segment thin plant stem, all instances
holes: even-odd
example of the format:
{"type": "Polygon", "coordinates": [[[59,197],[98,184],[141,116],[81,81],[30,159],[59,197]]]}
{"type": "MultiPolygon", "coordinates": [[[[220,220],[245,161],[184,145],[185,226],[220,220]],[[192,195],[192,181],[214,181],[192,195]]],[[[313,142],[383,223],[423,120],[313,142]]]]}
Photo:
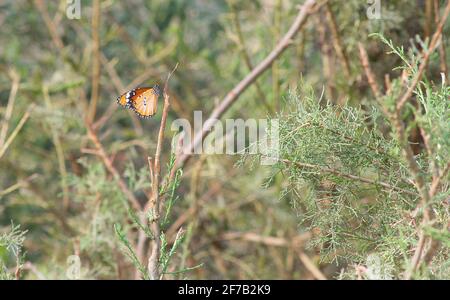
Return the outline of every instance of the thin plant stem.
{"type": "Polygon", "coordinates": [[[343,66],[344,72],[349,81],[351,75],[350,66],[347,55],[343,46],[341,38],[338,29],[337,23],[330,3],[328,2],[325,6],[329,28],[330,28],[333,40],[333,44],[337,54],[343,66]]]}
{"type": "Polygon", "coordinates": [[[2,147],[5,141],[9,126],[9,124],[13,110],[16,97],[19,88],[20,80],[20,76],[13,70],[11,70],[10,75],[12,79],[12,84],[5,113],[3,118],[2,123],[0,134],[0,147],[2,147]]]}
{"type": "Polygon", "coordinates": [[[154,238],[152,241],[151,249],[151,253],[148,260],[148,270],[150,279],[155,280],[159,279],[161,275],[161,271],[159,263],[161,248],[161,231],[159,219],[160,219],[160,207],[161,207],[159,191],[161,171],[161,155],[163,148],[164,135],[170,104],[170,96],[168,92],[168,85],[170,78],[178,65],[178,63],[167,77],[163,92],[164,100],[164,104],[158,137],[157,146],[153,165],[151,164],[151,160],[149,159],[152,181],[151,194],[144,210],[145,216],[150,210],[151,214],[150,225],[154,238]]]}
{"type": "Polygon", "coordinates": [[[1,158],[17,136],[20,131],[27,121],[30,116],[30,112],[28,111],[26,111],[20,120],[18,124],[6,141],[2,146],[0,149],[0,160],[1,158]]]}
{"type": "Polygon", "coordinates": [[[91,124],[95,118],[97,104],[99,97],[100,73],[100,40],[99,33],[101,9],[100,0],[93,0],[92,26],[92,85],[91,98],[89,108],[88,117],[91,124]]]}

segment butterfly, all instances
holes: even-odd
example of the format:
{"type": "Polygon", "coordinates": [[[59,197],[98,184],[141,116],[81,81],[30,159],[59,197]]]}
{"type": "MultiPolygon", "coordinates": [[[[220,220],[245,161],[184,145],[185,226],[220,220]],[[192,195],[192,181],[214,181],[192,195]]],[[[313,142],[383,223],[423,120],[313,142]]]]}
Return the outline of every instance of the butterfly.
{"type": "Polygon", "coordinates": [[[136,88],[125,93],[117,98],[118,104],[126,108],[132,109],[139,116],[144,118],[151,117],[156,113],[157,109],[157,104],[159,96],[162,93],[158,85],[154,85],[153,87],[146,87],[136,88]]]}

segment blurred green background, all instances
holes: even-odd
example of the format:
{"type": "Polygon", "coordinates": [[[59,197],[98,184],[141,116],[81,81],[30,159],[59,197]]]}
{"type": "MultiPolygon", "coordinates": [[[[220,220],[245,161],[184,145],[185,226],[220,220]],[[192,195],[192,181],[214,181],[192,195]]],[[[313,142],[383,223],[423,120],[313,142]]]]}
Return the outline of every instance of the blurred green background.
{"type": "MultiPolygon", "coordinates": [[[[123,196],[115,181],[95,154],[86,134],[85,119],[93,116],[98,136],[117,169],[140,201],[146,202],[145,192],[149,189],[147,158],[155,152],[162,103],[153,119],[139,119],[132,112],[118,107],[116,98],[131,88],[163,83],[168,73],[179,62],[178,68],[170,82],[171,103],[163,155],[163,174],[170,157],[171,121],[181,117],[192,121],[194,110],[202,110],[205,118],[217,103],[258,63],[268,54],[291,25],[303,0],[217,0],[160,0],[100,1],[99,10],[94,9],[93,1],[80,1],[81,19],[69,19],[66,14],[67,1],[0,0],[0,114],[8,137],[27,112],[29,116],[0,160],[0,224],[5,233],[12,222],[26,232],[24,243],[24,271],[20,277],[30,279],[40,278],[59,279],[66,278],[68,256],[75,254],[81,257],[82,278],[134,278],[134,267],[123,253],[112,224],[119,223],[126,227],[132,240],[136,229],[130,221],[123,196]],[[9,105],[13,93],[14,105],[9,105]]],[[[289,197],[281,197],[288,184],[280,173],[267,185],[271,168],[257,165],[236,167],[239,156],[208,155],[194,157],[184,169],[170,221],[187,230],[185,241],[176,254],[170,271],[203,264],[189,273],[171,275],[167,278],[219,279],[314,279],[300,259],[296,247],[306,250],[312,263],[317,265],[328,278],[336,278],[348,262],[331,259],[323,260],[315,247],[306,247],[310,232],[300,224],[289,197]]],[[[409,46],[416,35],[429,36],[425,1],[382,1],[382,20],[369,20],[366,15],[367,1],[329,1],[346,56],[347,66],[334,48],[332,31],[325,8],[313,14],[287,50],[239,99],[226,113],[225,118],[260,119],[293,109],[285,104],[288,94],[305,86],[313,86],[318,96],[324,93],[324,100],[337,105],[368,106],[373,100],[358,55],[358,41],[367,49],[373,70],[382,83],[384,73],[397,78],[401,71],[392,69],[400,63],[399,57],[386,54],[386,48],[368,34],[379,31],[399,45],[409,46]]],[[[9,267],[15,265],[4,248],[0,252],[9,267]]],[[[439,60],[432,60],[431,70],[439,69],[439,60]]],[[[174,235],[176,228],[167,226],[168,235],[174,235]]],[[[440,80],[439,72],[433,72],[433,79],[440,80]]]]}

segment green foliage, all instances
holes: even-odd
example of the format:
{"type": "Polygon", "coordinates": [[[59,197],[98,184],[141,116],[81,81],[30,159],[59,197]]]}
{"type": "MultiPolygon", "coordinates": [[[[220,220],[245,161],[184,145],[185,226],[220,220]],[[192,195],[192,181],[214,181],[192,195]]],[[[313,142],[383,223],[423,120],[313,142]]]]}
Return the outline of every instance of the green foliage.
{"type": "MultiPolygon", "coordinates": [[[[173,206],[178,199],[179,197],[175,195],[176,188],[180,185],[181,181],[182,171],[182,169],[178,169],[176,172],[174,180],[171,182],[169,184],[166,191],[163,190],[161,193],[169,193],[168,195],[167,202],[167,206],[165,210],[165,214],[163,219],[161,223],[162,227],[168,226],[169,222],[169,216],[172,210],[173,206]]],[[[168,168],[169,170],[173,167],[174,161],[173,159],[172,161],[168,168]]]]}
{"type": "MultiPolygon", "coordinates": [[[[323,260],[329,262],[335,260],[339,264],[366,264],[368,269],[366,276],[371,279],[400,277],[409,262],[405,258],[409,257],[409,249],[417,242],[416,229],[410,225],[419,222],[421,214],[412,213],[420,201],[420,196],[412,183],[414,179],[409,169],[396,135],[387,137],[377,124],[388,121],[378,111],[376,106],[361,108],[345,106],[341,107],[328,103],[322,104],[306,84],[300,91],[291,93],[286,104],[286,111],[277,117],[280,121],[280,162],[274,170],[274,175],[281,172],[290,183],[282,195],[289,200],[296,211],[302,225],[315,233],[310,246],[319,249],[323,260]],[[378,268],[388,268],[383,271],[369,265],[370,255],[375,255],[378,268]]],[[[426,184],[431,187],[431,176],[437,168],[443,170],[447,166],[450,147],[445,136],[449,134],[449,88],[443,84],[436,87],[426,80],[414,91],[423,108],[408,106],[415,116],[414,124],[408,126],[409,130],[415,126],[423,128],[429,138],[429,152],[427,156],[418,156],[420,171],[427,180],[426,184]]],[[[434,197],[429,205],[437,217],[434,226],[426,229],[427,234],[442,242],[433,262],[448,258],[449,253],[447,229],[449,214],[446,203],[450,194],[448,188],[434,197]]],[[[392,42],[382,38],[395,54],[399,55],[406,64],[402,67],[413,75],[417,70],[416,65],[421,62],[413,55],[412,60],[407,61],[403,49],[393,46],[392,42]]],[[[448,269],[438,262],[430,266],[431,274],[423,273],[417,275],[427,277],[442,276],[449,277],[448,269]]]]}
{"type": "MultiPolygon", "coordinates": [[[[148,224],[158,222],[159,226],[164,230],[165,226],[169,224],[169,217],[173,205],[178,197],[174,194],[181,181],[182,170],[178,169],[175,173],[174,179],[170,180],[167,176],[168,183],[159,190],[160,197],[166,196],[165,200],[166,206],[164,212],[164,218],[156,217],[152,214],[152,210],[149,210],[142,222],[141,219],[131,208],[128,210],[129,218],[132,222],[134,226],[142,231],[151,242],[156,236],[148,224]]],[[[176,272],[167,272],[169,264],[177,249],[182,244],[184,235],[181,229],[176,236],[171,248],[168,250],[168,244],[164,232],[160,233],[160,256],[158,260],[158,267],[161,271],[162,277],[165,274],[173,274],[188,271],[197,268],[186,268],[176,272]]],[[[124,249],[124,252],[136,268],[140,273],[143,279],[151,279],[150,270],[141,263],[134,247],[130,242],[123,231],[120,224],[114,224],[115,232],[124,249]]],[[[170,170],[174,167],[175,160],[172,154],[167,169],[170,170]]]]}
{"type": "Polygon", "coordinates": [[[114,224],[114,228],[118,238],[119,238],[120,242],[125,246],[125,253],[129,258],[132,262],[134,266],[138,269],[141,274],[142,278],[147,279],[149,279],[148,272],[148,271],[142,264],[136,254],[131,244],[122,231],[121,226],[118,224],[114,224]]]}
{"type": "MultiPolygon", "coordinates": [[[[322,256],[325,261],[344,259],[348,261],[357,261],[365,258],[368,253],[380,248],[384,236],[392,236],[392,224],[401,219],[404,212],[412,208],[417,197],[411,197],[401,191],[406,190],[414,194],[414,187],[403,178],[406,172],[404,165],[401,161],[400,152],[396,143],[385,139],[376,129],[376,120],[372,120],[368,114],[360,109],[348,107],[339,108],[329,104],[322,106],[310,90],[306,89],[301,95],[292,94],[286,106],[290,111],[280,117],[281,158],[293,163],[280,163],[274,173],[282,172],[291,184],[283,193],[292,203],[304,225],[318,234],[311,244],[320,248],[322,256]],[[348,178],[339,174],[351,174],[369,179],[374,184],[369,184],[353,178],[348,178]],[[294,163],[311,164],[311,168],[299,167],[294,163]],[[377,183],[381,182],[388,182],[390,189],[377,183]],[[335,170],[337,172],[323,172],[323,168],[335,170]]],[[[374,108],[372,116],[379,115],[374,108]]],[[[414,234],[410,229],[407,234],[414,234]]]]}
{"type": "Polygon", "coordinates": [[[14,224],[11,224],[11,228],[9,232],[0,234],[0,280],[11,280],[16,278],[16,274],[18,274],[22,268],[23,259],[25,254],[23,252],[23,245],[25,238],[26,230],[24,231],[20,229],[20,225],[15,226],[14,224]],[[9,268],[14,267],[13,271],[9,268]]]}

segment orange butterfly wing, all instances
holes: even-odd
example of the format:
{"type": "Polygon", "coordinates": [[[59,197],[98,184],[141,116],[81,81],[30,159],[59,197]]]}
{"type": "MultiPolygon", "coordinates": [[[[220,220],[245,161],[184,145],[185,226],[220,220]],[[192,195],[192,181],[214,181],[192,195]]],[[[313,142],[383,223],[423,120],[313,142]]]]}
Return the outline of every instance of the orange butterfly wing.
{"type": "Polygon", "coordinates": [[[136,88],[125,93],[117,98],[117,103],[122,106],[127,108],[131,108],[132,106],[132,97],[134,97],[136,93],[136,88]]]}
{"type": "Polygon", "coordinates": [[[131,98],[131,107],[135,112],[138,115],[145,118],[153,116],[157,110],[157,106],[158,98],[160,94],[160,88],[156,85],[152,88],[138,88],[134,90],[134,94],[131,98]]]}
{"type": "Polygon", "coordinates": [[[129,91],[117,98],[118,104],[124,107],[133,109],[139,116],[144,118],[153,116],[157,110],[157,103],[160,92],[159,86],[155,85],[154,87],[150,88],[137,88],[129,91]]]}

